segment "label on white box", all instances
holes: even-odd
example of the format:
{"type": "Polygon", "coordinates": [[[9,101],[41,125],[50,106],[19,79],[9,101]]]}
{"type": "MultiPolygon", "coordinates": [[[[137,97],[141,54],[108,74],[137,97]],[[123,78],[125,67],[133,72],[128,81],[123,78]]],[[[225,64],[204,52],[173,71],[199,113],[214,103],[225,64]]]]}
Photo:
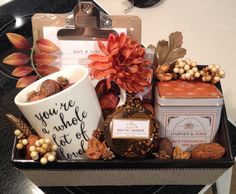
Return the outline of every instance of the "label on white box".
{"type": "Polygon", "coordinates": [[[112,122],[112,138],[117,139],[149,139],[150,137],[150,120],[146,120],[124,119],[113,119],[112,122]]]}
{"type": "MultiPolygon", "coordinates": [[[[60,56],[58,56],[58,61],[60,61],[60,68],[75,67],[73,66],[79,65],[83,65],[87,66],[89,62],[88,55],[97,53],[102,53],[97,43],[97,40],[59,40],[57,36],[58,29],[59,30],[64,28],[62,27],[48,26],[43,28],[43,37],[51,41],[55,44],[60,48],[60,56]]],[[[121,32],[127,33],[127,30],[124,28],[116,28],[112,30],[115,30],[118,34],[123,33],[121,32]]],[[[104,41],[105,46],[106,45],[106,41],[104,41]]]]}

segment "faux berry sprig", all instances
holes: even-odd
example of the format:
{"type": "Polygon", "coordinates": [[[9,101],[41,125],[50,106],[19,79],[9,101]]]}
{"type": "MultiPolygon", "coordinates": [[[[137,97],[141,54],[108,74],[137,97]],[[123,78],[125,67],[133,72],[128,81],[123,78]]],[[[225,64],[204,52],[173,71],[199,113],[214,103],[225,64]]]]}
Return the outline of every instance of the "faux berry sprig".
{"type": "Polygon", "coordinates": [[[17,150],[21,150],[25,149],[26,150],[26,154],[25,159],[39,160],[41,164],[45,165],[49,162],[52,162],[56,160],[56,151],[58,148],[58,146],[50,141],[50,139],[45,139],[41,138],[37,135],[32,133],[31,129],[28,123],[17,117],[12,114],[6,114],[6,116],[11,123],[12,124],[13,124],[15,128],[14,133],[17,139],[16,148],[17,150]]]}
{"type": "Polygon", "coordinates": [[[202,77],[202,81],[207,82],[211,82],[215,84],[220,81],[220,79],[225,77],[225,73],[224,70],[221,69],[219,65],[211,64],[201,70],[200,73],[202,77]]]}
{"type": "Polygon", "coordinates": [[[35,161],[40,159],[40,163],[44,165],[48,163],[48,162],[52,162],[56,160],[56,151],[58,148],[59,147],[55,144],[51,144],[53,143],[49,140],[51,139],[42,139],[42,138],[40,139],[35,141],[34,145],[31,145],[29,148],[30,155],[33,160],[35,160],[35,161]]]}
{"type": "Polygon", "coordinates": [[[184,80],[193,80],[200,77],[200,73],[197,66],[197,63],[192,61],[189,59],[188,59],[181,58],[176,61],[175,66],[173,70],[174,73],[179,74],[180,78],[184,80]]]}

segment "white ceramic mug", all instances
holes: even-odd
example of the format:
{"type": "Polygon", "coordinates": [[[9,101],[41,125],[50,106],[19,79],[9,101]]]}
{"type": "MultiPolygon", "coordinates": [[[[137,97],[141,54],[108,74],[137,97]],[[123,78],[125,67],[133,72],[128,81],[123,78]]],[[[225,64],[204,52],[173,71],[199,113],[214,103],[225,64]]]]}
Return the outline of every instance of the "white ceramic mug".
{"type": "Polygon", "coordinates": [[[40,137],[44,138],[48,138],[59,146],[58,153],[62,158],[70,160],[71,159],[79,159],[84,158],[84,151],[87,147],[88,139],[92,136],[93,130],[102,124],[103,119],[101,110],[94,87],[92,85],[89,78],[89,73],[88,69],[82,66],[77,66],[77,68],[64,69],[43,78],[33,83],[22,90],[15,98],[15,103],[40,137]],[[32,102],[27,102],[27,95],[34,90],[38,92],[43,81],[50,79],[56,80],[60,75],[68,79],[70,83],[75,83],[66,89],[56,94],[40,100],[32,102]]]}

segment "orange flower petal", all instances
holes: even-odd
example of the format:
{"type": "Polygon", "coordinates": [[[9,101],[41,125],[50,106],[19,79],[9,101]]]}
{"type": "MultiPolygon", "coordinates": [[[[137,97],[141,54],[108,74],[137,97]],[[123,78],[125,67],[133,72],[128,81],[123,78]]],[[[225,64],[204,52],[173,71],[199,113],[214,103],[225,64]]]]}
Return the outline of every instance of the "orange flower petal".
{"type": "Polygon", "coordinates": [[[108,69],[104,71],[101,71],[94,73],[93,77],[94,75],[94,79],[95,78],[99,80],[100,79],[108,77],[110,74],[115,73],[116,73],[116,70],[111,68],[112,69],[108,69]]]}
{"type": "Polygon", "coordinates": [[[48,65],[52,63],[57,57],[56,56],[45,53],[39,53],[34,55],[34,59],[38,66],[48,65]]]}
{"type": "Polygon", "coordinates": [[[112,77],[110,77],[106,79],[106,84],[108,91],[111,87],[111,85],[112,77]]]}
{"type": "Polygon", "coordinates": [[[37,80],[37,76],[35,75],[31,75],[33,76],[26,76],[19,79],[16,84],[16,88],[23,88],[27,86],[37,80]]]}
{"type": "Polygon", "coordinates": [[[112,65],[111,63],[103,62],[93,62],[89,64],[89,67],[96,70],[105,70],[113,66],[112,65]]]}
{"type": "Polygon", "coordinates": [[[110,55],[113,56],[118,54],[119,52],[119,48],[116,48],[112,50],[110,55]]]}
{"type": "Polygon", "coordinates": [[[14,47],[18,49],[29,50],[31,46],[29,41],[24,37],[21,35],[14,33],[6,33],[6,35],[11,43],[15,46],[14,47]]]}
{"type": "Polygon", "coordinates": [[[128,59],[130,56],[132,52],[132,50],[128,49],[124,49],[122,53],[122,55],[126,58],[124,59],[128,59]]]}
{"type": "Polygon", "coordinates": [[[134,77],[134,81],[138,83],[140,85],[145,87],[149,85],[150,83],[148,81],[141,79],[143,78],[134,77]]]}
{"type": "Polygon", "coordinates": [[[138,92],[134,86],[132,86],[134,85],[128,82],[127,84],[127,88],[128,87],[131,92],[132,90],[132,93],[137,93],[138,92]]]}
{"type": "Polygon", "coordinates": [[[138,55],[140,56],[144,56],[145,52],[145,49],[143,48],[139,48],[138,51],[138,55]]]}
{"type": "Polygon", "coordinates": [[[40,66],[36,68],[39,74],[43,76],[45,76],[53,73],[58,71],[60,70],[56,67],[54,66],[42,65],[44,66],[40,66]]]}
{"type": "Polygon", "coordinates": [[[40,39],[36,41],[36,44],[40,51],[48,53],[51,53],[59,50],[59,48],[54,43],[49,40],[45,39],[40,39]]]}
{"type": "Polygon", "coordinates": [[[144,91],[144,87],[135,82],[133,82],[133,87],[137,90],[135,91],[142,92],[144,91]]]}
{"type": "Polygon", "coordinates": [[[132,73],[136,73],[138,70],[139,69],[137,65],[131,65],[133,66],[129,66],[128,68],[132,73]]]}
{"type": "Polygon", "coordinates": [[[135,64],[139,64],[143,62],[143,59],[141,58],[137,58],[131,61],[133,62],[130,63],[135,64]]]}
{"type": "Polygon", "coordinates": [[[102,62],[108,62],[109,61],[109,57],[108,56],[104,56],[99,54],[92,54],[88,56],[89,59],[93,61],[102,62]]]}
{"type": "Polygon", "coordinates": [[[4,57],[3,63],[10,65],[14,65],[19,66],[17,65],[22,65],[26,64],[29,60],[30,59],[28,55],[18,52],[14,53],[13,53],[8,56],[5,59],[4,57]]]}
{"type": "Polygon", "coordinates": [[[120,48],[123,47],[126,41],[127,37],[125,33],[123,31],[120,35],[119,40],[119,46],[120,48]]]}
{"type": "Polygon", "coordinates": [[[126,83],[121,83],[123,84],[119,84],[120,87],[126,91],[130,93],[132,93],[132,91],[128,88],[126,83]]]}
{"type": "Polygon", "coordinates": [[[33,70],[34,69],[30,66],[20,66],[18,67],[17,67],[13,70],[11,74],[16,77],[20,77],[25,76],[32,72],[33,70]]]}
{"type": "Polygon", "coordinates": [[[98,45],[100,49],[105,55],[109,55],[109,53],[107,49],[104,44],[100,41],[98,41],[98,45]]]}

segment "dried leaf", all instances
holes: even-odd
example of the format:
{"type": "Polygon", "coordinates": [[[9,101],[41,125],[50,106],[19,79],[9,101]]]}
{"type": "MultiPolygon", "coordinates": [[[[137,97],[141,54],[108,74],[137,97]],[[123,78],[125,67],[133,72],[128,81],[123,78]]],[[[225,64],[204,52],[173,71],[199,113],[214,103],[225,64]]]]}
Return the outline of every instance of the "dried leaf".
{"type": "Polygon", "coordinates": [[[34,55],[34,59],[37,64],[37,66],[49,65],[50,64],[57,58],[56,56],[45,53],[38,53],[34,55]]]}
{"type": "Polygon", "coordinates": [[[12,114],[8,113],[10,114],[5,114],[5,115],[11,123],[13,125],[14,125],[15,128],[18,129],[27,137],[31,135],[31,130],[30,125],[21,119],[17,117],[12,114]]]}
{"type": "Polygon", "coordinates": [[[88,143],[88,147],[86,151],[86,154],[89,159],[97,160],[100,159],[105,149],[105,144],[104,142],[102,143],[98,140],[96,138],[92,137],[93,138],[89,139],[88,143]]]}
{"type": "Polygon", "coordinates": [[[22,77],[17,81],[16,88],[23,88],[29,85],[35,81],[37,80],[37,76],[35,75],[31,75],[33,76],[28,76],[22,77]]]}
{"type": "Polygon", "coordinates": [[[17,67],[13,70],[11,74],[16,77],[22,77],[27,75],[33,71],[33,68],[30,66],[21,66],[17,67]]]}
{"type": "Polygon", "coordinates": [[[42,65],[44,66],[40,66],[36,68],[36,69],[40,75],[45,76],[56,72],[60,70],[56,67],[54,66],[42,65]]]}
{"type": "Polygon", "coordinates": [[[179,58],[180,58],[184,57],[186,53],[186,49],[182,48],[177,48],[179,49],[176,49],[170,53],[169,54],[165,61],[166,64],[170,64],[177,60],[179,58]]]}
{"type": "Polygon", "coordinates": [[[158,61],[158,65],[162,65],[164,62],[169,53],[168,41],[162,40],[158,42],[157,47],[158,61]]]}
{"type": "Polygon", "coordinates": [[[175,33],[171,33],[169,36],[169,46],[170,50],[175,50],[176,48],[180,48],[182,46],[183,42],[183,37],[181,32],[173,32],[175,33]]]}
{"type": "Polygon", "coordinates": [[[5,59],[4,57],[3,63],[10,65],[16,65],[14,66],[22,65],[26,64],[29,60],[30,59],[28,55],[18,52],[14,53],[13,53],[8,56],[5,59]]]}
{"type": "Polygon", "coordinates": [[[6,33],[6,35],[11,43],[15,46],[14,47],[18,49],[29,50],[31,46],[29,41],[24,37],[21,35],[14,33],[6,33]]]}
{"type": "Polygon", "coordinates": [[[48,53],[51,53],[59,50],[59,48],[54,43],[49,40],[45,39],[40,39],[36,41],[36,44],[40,51],[48,53]]]}
{"type": "Polygon", "coordinates": [[[182,57],[186,54],[186,50],[182,48],[181,48],[183,41],[183,37],[181,32],[173,32],[175,33],[171,33],[169,37],[169,42],[164,40],[158,42],[157,49],[158,57],[158,61],[159,65],[165,64],[169,64],[177,59],[182,57]],[[176,49],[180,49],[181,50],[176,50],[176,49]]]}

